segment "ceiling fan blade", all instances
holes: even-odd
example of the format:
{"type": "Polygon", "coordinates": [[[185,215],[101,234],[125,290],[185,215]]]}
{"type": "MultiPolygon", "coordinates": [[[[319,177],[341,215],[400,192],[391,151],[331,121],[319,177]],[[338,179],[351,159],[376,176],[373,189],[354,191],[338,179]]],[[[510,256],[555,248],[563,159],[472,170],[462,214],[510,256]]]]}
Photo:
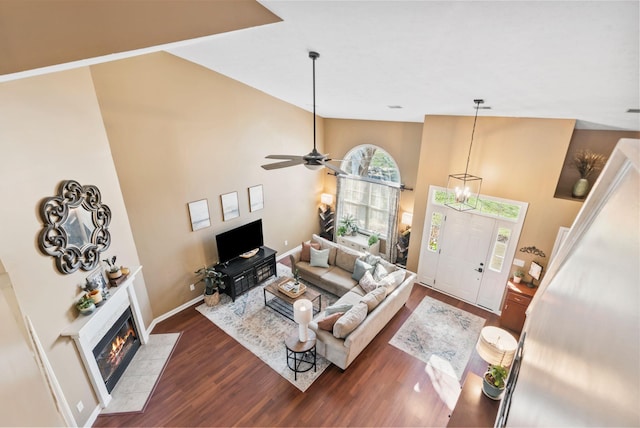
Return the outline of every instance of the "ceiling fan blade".
{"type": "Polygon", "coordinates": [[[264,158],[270,159],[274,159],[293,160],[302,160],[303,158],[303,156],[291,155],[269,155],[264,158]]]}
{"type": "Polygon", "coordinates": [[[270,170],[288,167],[299,165],[304,163],[304,161],[301,157],[300,159],[293,159],[285,161],[262,165],[261,167],[266,170],[270,170]]]}
{"type": "Polygon", "coordinates": [[[342,170],[338,167],[329,163],[330,160],[328,159],[321,162],[326,167],[332,170],[338,174],[347,175],[348,175],[346,172],[342,170]]]}

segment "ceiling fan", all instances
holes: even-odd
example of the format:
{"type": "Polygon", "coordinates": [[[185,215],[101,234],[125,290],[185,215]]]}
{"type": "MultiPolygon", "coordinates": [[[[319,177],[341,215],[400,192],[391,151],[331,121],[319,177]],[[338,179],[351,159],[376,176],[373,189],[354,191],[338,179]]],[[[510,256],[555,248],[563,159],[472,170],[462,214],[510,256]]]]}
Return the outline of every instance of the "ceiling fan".
{"type": "Polygon", "coordinates": [[[335,173],[347,175],[348,174],[336,166],[328,163],[333,160],[326,155],[319,153],[316,148],[316,114],[315,91],[315,61],[320,56],[318,52],[310,51],[308,56],[312,59],[313,69],[313,133],[313,150],[305,156],[293,155],[268,155],[265,159],[278,159],[284,161],[263,165],[261,167],[267,170],[283,168],[302,164],[309,169],[315,170],[324,166],[334,171],[335,173]]]}

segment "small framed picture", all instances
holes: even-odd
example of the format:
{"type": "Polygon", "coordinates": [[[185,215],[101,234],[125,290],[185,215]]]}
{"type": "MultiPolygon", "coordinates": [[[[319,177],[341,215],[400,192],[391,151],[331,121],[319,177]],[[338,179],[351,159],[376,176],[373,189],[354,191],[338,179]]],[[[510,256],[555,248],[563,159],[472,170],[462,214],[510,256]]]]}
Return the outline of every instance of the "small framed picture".
{"type": "Polygon", "coordinates": [[[221,195],[221,199],[223,215],[223,220],[226,221],[235,218],[239,217],[239,211],[238,196],[237,192],[232,192],[221,195]]]}
{"type": "Polygon", "coordinates": [[[191,221],[192,231],[196,231],[211,226],[207,199],[203,199],[201,200],[188,203],[188,207],[191,221]]]}
{"type": "Polygon", "coordinates": [[[107,290],[107,282],[102,268],[98,268],[86,277],[87,288],[96,289],[107,290]]]}
{"type": "Polygon", "coordinates": [[[250,211],[253,212],[264,208],[263,188],[262,185],[257,185],[249,188],[249,195],[250,211]]]}

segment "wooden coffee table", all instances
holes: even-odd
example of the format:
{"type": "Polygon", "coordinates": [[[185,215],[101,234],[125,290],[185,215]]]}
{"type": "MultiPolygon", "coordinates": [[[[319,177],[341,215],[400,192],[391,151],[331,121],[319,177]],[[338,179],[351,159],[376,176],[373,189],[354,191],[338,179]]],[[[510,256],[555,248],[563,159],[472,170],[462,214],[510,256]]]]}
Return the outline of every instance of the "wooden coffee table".
{"type": "Polygon", "coordinates": [[[294,321],[293,308],[295,301],[302,299],[307,299],[311,301],[313,306],[313,314],[314,316],[321,311],[321,294],[307,286],[306,291],[298,297],[294,298],[287,296],[278,289],[279,284],[290,280],[292,278],[286,277],[281,277],[270,284],[265,286],[263,290],[265,306],[269,307],[275,311],[293,321],[294,321]],[[268,298],[267,293],[272,297],[268,298]]]}

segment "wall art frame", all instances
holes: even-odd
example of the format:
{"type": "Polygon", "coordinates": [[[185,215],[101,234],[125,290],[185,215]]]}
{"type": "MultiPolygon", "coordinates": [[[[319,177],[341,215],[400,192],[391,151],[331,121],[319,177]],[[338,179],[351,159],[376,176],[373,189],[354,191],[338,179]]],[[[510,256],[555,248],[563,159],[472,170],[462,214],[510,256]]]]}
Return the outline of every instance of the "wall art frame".
{"type": "Polygon", "coordinates": [[[248,188],[250,212],[258,211],[264,208],[264,202],[263,185],[257,185],[248,188]]]}
{"type": "Polygon", "coordinates": [[[223,221],[227,221],[236,218],[240,216],[239,206],[238,199],[238,193],[234,191],[221,195],[221,200],[223,217],[223,221]]]}
{"type": "Polygon", "coordinates": [[[192,231],[195,231],[206,228],[211,226],[210,216],[207,199],[200,199],[202,200],[193,201],[188,203],[188,207],[190,218],[191,223],[192,231]]]}

